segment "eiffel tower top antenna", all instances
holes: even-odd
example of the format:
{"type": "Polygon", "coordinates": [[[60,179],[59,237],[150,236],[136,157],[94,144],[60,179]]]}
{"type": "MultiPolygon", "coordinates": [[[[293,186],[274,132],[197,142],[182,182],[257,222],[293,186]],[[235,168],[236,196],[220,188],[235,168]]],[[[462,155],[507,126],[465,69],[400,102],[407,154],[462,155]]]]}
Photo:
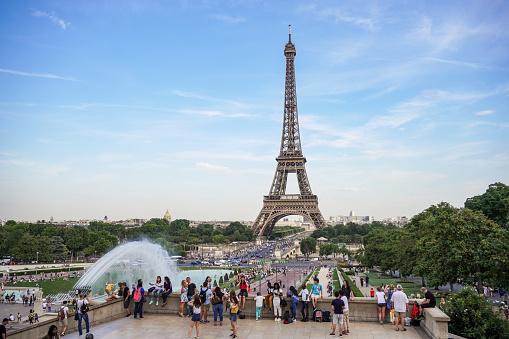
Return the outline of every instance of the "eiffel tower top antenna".
{"type": "Polygon", "coordinates": [[[291,25],[289,25],[289,42],[291,42],[291,25]]]}

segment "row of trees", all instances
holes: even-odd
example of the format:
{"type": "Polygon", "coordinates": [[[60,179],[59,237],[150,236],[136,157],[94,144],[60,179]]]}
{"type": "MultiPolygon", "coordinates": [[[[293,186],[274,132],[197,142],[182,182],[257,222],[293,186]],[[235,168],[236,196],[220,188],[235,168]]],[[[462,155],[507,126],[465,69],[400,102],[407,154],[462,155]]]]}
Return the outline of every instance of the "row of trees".
{"type": "Polygon", "coordinates": [[[361,224],[361,225],[351,222],[347,223],[346,225],[342,224],[338,224],[333,227],[327,227],[323,229],[315,230],[310,236],[316,239],[322,237],[327,238],[330,242],[335,243],[362,243],[363,237],[374,229],[383,228],[391,229],[395,229],[398,227],[392,224],[386,225],[380,222],[375,221],[375,222],[367,224],[361,224]]]}
{"type": "Polygon", "coordinates": [[[152,219],[139,227],[127,228],[122,225],[117,225],[101,222],[91,222],[89,227],[78,226],[70,227],[58,227],[52,224],[15,222],[11,220],[6,222],[5,226],[0,226],[0,256],[13,256],[16,260],[29,261],[38,260],[43,262],[56,260],[61,261],[74,257],[79,254],[87,256],[100,255],[123,241],[147,238],[155,240],[170,251],[183,255],[190,246],[202,243],[226,243],[236,241],[255,241],[255,236],[250,228],[238,222],[233,222],[225,228],[215,228],[210,224],[204,224],[194,228],[190,226],[188,220],[179,219],[169,223],[164,219],[152,219]]]}
{"type": "Polygon", "coordinates": [[[364,237],[365,252],[357,257],[364,264],[371,266],[381,266],[382,270],[398,271],[404,276],[414,275],[424,277],[431,286],[451,285],[451,290],[458,279],[478,281],[479,286],[485,281],[492,285],[509,288],[509,231],[507,225],[509,210],[509,187],[499,182],[490,186],[484,195],[467,199],[464,208],[457,208],[445,202],[430,207],[412,218],[410,223],[401,228],[393,229],[375,228],[364,237]],[[494,217],[497,221],[490,219],[487,215],[494,217]]]}

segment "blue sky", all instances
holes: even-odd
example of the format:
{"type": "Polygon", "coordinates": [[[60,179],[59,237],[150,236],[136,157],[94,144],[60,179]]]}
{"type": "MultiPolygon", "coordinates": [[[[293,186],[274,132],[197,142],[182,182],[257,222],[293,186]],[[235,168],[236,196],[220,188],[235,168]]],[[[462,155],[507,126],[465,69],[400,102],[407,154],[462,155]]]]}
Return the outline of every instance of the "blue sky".
{"type": "MultiPolygon", "coordinates": [[[[110,219],[162,217],[168,207],[173,218],[201,220],[254,220],[262,207],[262,196],[269,193],[280,145],[283,115],[285,62],[283,51],[288,38],[288,24],[292,24],[292,39],[297,51],[295,63],[301,139],[311,186],[324,217],[354,213],[382,217],[411,216],[443,200],[460,207],[466,198],[483,193],[489,184],[498,181],[509,184],[509,2],[498,1],[195,1],[2,1],[0,9],[0,218],[21,220],[103,218],[106,214],[110,219]]],[[[290,177],[287,193],[297,193],[296,177],[290,177]]]]}

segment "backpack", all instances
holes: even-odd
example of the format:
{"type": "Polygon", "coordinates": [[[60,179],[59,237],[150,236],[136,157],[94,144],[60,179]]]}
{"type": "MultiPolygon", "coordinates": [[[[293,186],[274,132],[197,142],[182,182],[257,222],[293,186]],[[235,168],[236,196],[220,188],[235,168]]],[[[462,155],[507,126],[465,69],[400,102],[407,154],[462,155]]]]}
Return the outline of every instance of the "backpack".
{"type": "Polygon", "coordinates": [[[313,317],[316,323],[318,321],[321,322],[322,322],[322,311],[320,310],[315,310],[313,314],[313,317]]]}
{"type": "Polygon", "coordinates": [[[204,291],[201,287],[200,290],[200,299],[203,305],[206,302],[207,298],[207,293],[208,289],[207,287],[204,291]]]}
{"type": "Polygon", "coordinates": [[[137,302],[141,301],[141,290],[140,288],[136,288],[134,294],[133,298],[135,302],[137,302]]]}
{"type": "Polygon", "coordinates": [[[289,311],[286,311],[284,317],[284,324],[288,324],[292,322],[292,318],[290,316],[289,311]]]}
{"type": "Polygon", "coordinates": [[[325,322],[330,322],[331,320],[331,312],[329,311],[323,311],[322,314],[322,321],[325,322]]]}
{"type": "Polygon", "coordinates": [[[411,315],[411,319],[416,319],[419,315],[419,308],[417,303],[415,303],[413,307],[411,315]]]}
{"type": "Polygon", "coordinates": [[[65,319],[65,315],[64,306],[61,306],[59,311],[58,318],[61,320],[65,319]]]}
{"type": "Polygon", "coordinates": [[[86,314],[89,310],[88,304],[84,303],[86,302],[84,301],[80,309],[80,310],[82,314],[86,314]]]}

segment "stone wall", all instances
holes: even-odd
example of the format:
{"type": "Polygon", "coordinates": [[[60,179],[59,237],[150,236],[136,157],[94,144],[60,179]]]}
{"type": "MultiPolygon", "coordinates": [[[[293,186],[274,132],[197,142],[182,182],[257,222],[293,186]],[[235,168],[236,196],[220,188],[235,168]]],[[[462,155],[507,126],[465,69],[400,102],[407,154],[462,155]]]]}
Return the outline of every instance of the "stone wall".
{"type": "MultiPolygon", "coordinates": [[[[117,300],[99,304],[90,307],[89,318],[90,325],[93,326],[122,318],[126,314],[123,308],[122,300],[117,300]]],[[[48,316],[40,317],[40,323],[22,328],[14,331],[8,331],[8,339],[36,339],[41,338],[46,335],[50,326],[54,325],[58,326],[58,321],[57,316],[48,316]]],[[[67,333],[78,331],[78,321],[74,321],[74,314],[68,318],[68,328],[66,332],[67,333]]],[[[85,324],[83,320],[82,324],[83,334],[85,331],[85,324]]]]}

